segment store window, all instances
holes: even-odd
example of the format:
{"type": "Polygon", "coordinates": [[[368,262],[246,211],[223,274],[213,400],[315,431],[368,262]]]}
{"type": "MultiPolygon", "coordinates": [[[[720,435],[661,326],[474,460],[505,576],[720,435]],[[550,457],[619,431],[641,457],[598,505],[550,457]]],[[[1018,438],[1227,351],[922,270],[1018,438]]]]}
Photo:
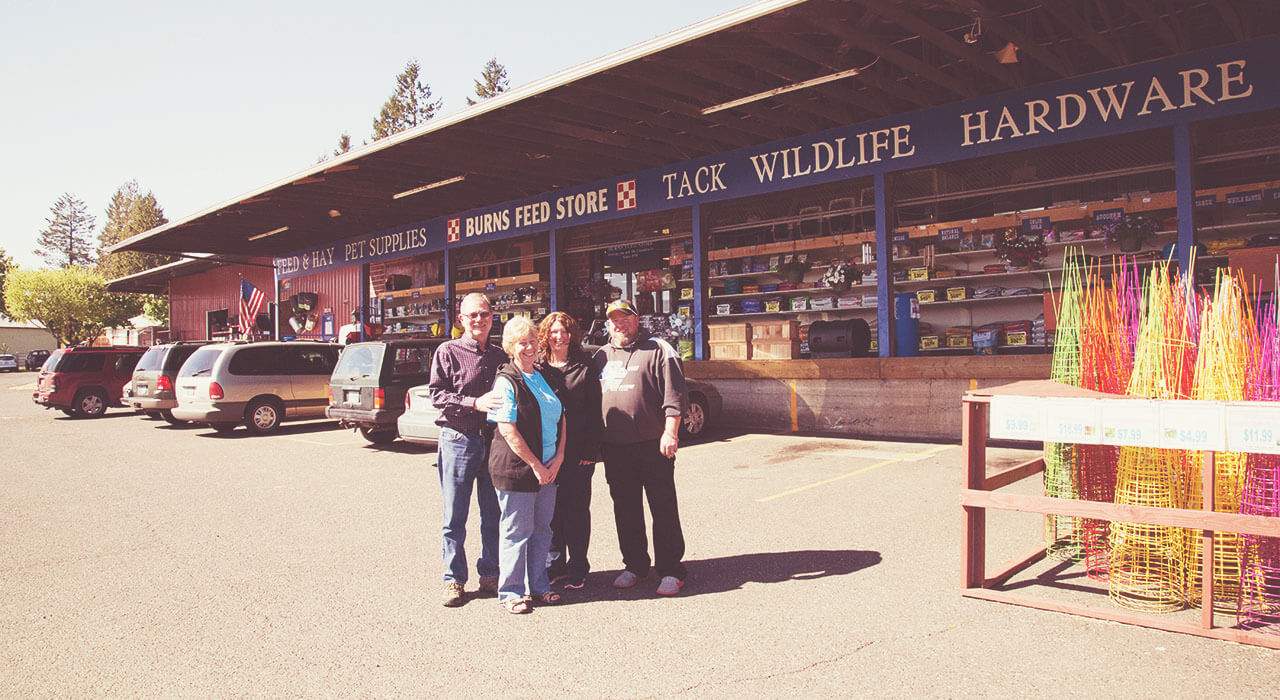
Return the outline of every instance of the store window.
{"type": "Polygon", "coordinates": [[[1171,131],[1164,129],[1020,152],[895,174],[889,179],[896,224],[892,240],[895,353],[901,355],[1025,354],[1050,352],[1054,325],[1052,291],[1060,286],[1065,254],[1080,253],[1086,265],[1096,265],[1107,275],[1122,259],[1145,266],[1174,254],[1176,223],[1171,131]]]}
{"type": "Polygon", "coordinates": [[[691,212],[686,209],[561,230],[560,308],[576,318],[585,333],[585,342],[598,345],[609,342],[604,313],[609,301],[626,297],[635,303],[646,332],[669,341],[686,359],[693,356],[693,309],[694,303],[691,212]]]}
{"type": "Polygon", "coordinates": [[[432,338],[447,337],[449,332],[445,319],[446,291],[444,284],[444,256],[442,251],[388,262],[370,264],[368,278],[370,303],[364,317],[367,323],[366,337],[407,338],[432,338]]]}
{"type": "Polygon", "coordinates": [[[550,312],[548,236],[545,232],[524,237],[456,248],[453,252],[454,272],[455,319],[462,299],[468,293],[481,292],[489,297],[494,315],[493,336],[500,337],[504,323],[516,316],[527,316],[536,322],[550,312]]]}
{"type": "Polygon", "coordinates": [[[875,352],[877,300],[874,192],[870,179],[860,179],[723,203],[706,208],[708,358],[731,360],[866,356],[875,352]]]}

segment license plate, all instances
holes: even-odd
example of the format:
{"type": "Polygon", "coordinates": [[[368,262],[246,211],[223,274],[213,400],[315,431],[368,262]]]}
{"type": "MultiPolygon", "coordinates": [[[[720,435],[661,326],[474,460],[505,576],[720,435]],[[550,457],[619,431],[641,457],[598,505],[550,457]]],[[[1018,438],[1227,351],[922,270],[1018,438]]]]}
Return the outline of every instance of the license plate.
{"type": "Polygon", "coordinates": [[[195,387],[182,387],[183,396],[194,397],[195,393],[195,387]]]}
{"type": "Polygon", "coordinates": [[[149,394],[149,387],[145,386],[134,387],[134,394],[138,396],[145,396],[149,394]]]}
{"type": "Polygon", "coordinates": [[[359,404],[361,393],[359,390],[346,390],[344,393],[344,401],[349,404],[359,404]]]}

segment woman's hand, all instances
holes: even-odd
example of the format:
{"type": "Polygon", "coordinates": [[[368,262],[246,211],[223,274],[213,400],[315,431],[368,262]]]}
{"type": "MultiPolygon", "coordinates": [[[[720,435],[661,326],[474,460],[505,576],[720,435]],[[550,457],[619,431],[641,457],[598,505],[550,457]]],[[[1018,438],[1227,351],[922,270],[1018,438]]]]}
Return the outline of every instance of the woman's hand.
{"type": "Polygon", "coordinates": [[[550,477],[544,484],[553,483],[563,463],[563,455],[558,455],[552,457],[552,460],[546,464],[546,466],[550,473],[550,477]]]}
{"type": "Polygon", "coordinates": [[[475,399],[475,408],[477,412],[487,413],[503,406],[505,402],[501,394],[495,391],[490,391],[475,399]]]}

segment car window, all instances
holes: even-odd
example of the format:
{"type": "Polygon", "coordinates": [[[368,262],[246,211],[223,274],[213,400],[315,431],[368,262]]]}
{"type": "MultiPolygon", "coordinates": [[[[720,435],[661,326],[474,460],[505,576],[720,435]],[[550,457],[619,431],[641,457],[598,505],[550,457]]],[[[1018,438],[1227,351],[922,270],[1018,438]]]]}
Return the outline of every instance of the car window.
{"type": "Polygon", "coordinates": [[[160,369],[163,363],[167,346],[154,346],[146,351],[136,365],[135,369],[142,371],[155,371],[160,369]]]}
{"type": "Polygon", "coordinates": [[[280,374],[285,372],[281,349],[277,346],[247,346],[238,349],[233,355],[228,366],[228,370],[231,374],[240,375],[261,375],[280,374]]]}
{"type": "Polygon", "coordinates": [[[55,371],[62,372],[99,372],[103,369],[105,362],[105,354],[100,352],[94,353],[65,353],[56,366],[55,371]]]}
{"type": "Polygon", "coordinates": [[[115,359],[113,365],[116,376],[122,376],[131,374],[140,360],[142,354],[132,353],[121,354],[115,359]]]}
{"type": "Polygon", "coordinates": [[[201,346],[195,345],[178,345],[171,347],[165,357],[163,368],[166,372],[175,370],[181,367],[185,362],[201,346]]]}
{"type": "Polygon", "coordinates": [[[347,346],[341,353],[336,367],[333,372],[334,378],[349,379],[355,379],[379,376],[385,347],[381,344],[358,344],[347,346]]]}
{"type": "Polygon", "coordinates": [[[430,370],[430,365],[434,348],[426,346],[402,346],[396,348],[393,367],[393,375],[397,377],[428,375],[430,370]]]}
{"type": "Polygon", "coordinates": [[[178,373],[178,377],[197,377],[210,375],[217,359],[222,353],[225,348],[215,347],[202,347],[194,353],[181,367],[178,373]]]}
{"type": "Polygon", "coordinates": [[[45,360],[41,368],[41,372],[50,372],[55,371],[64,353],[62,350],[57,350],[49,355],[45,360]]]}
{"type": "Polygon", "coordinates": [[[293,374],[330,376],[337,361],[336,348],[317,347],[293,347],[287,349],[288,366],[293,374]]]}

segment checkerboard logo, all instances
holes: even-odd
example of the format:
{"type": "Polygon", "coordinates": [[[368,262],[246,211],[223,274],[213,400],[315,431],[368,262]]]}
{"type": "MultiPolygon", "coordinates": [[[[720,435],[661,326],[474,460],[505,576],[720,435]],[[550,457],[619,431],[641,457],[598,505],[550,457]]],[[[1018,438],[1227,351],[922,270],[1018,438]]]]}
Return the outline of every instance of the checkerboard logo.
{"type": "Polygon", "coordinates": [[[451,243],[459,241],[461,236],[460,216],[447,220],[447,241],[451,243]]]}
{"type": "Polygon", "coordinates": [[[636,180],[617,182],[617,210],[623,210],[632,209],[637,207],[636,180]]]}

